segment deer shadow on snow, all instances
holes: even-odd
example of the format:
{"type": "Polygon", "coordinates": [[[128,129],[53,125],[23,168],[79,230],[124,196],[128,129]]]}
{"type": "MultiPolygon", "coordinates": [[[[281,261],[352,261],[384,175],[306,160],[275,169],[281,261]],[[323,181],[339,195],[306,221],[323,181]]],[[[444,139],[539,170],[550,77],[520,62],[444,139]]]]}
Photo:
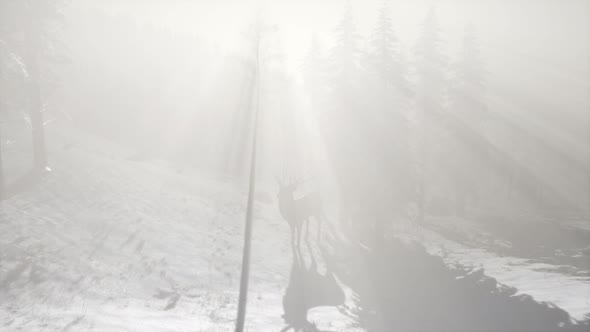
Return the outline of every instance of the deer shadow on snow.
{"type": "Polygon", "coordinates": [[[471,271],[449,268],[440,258],[429,255],[421,245],[407,244],[395,239],[389,239],[374,248],[364,248],[353,242],[331,242],[333,255],[324,256],[328,261],[328,272],[322,276],[318,271],[309,237],[309,220],[316,220],[318,224],[317,245],[322,250],[321,224],[325,219],[319,195],[311,193],[297,198],[295,194],[299,182],[286,183],[279,181],[278,201],[280,213],[290,226],[293,258],[289,283],[283,298],[284,318],[287,325],[282,331],[317,331],[315,325],[307,320],[308,309],[320,306],[339,306],[345,302],[344,293],[338,282],[344,283],[355,292],[355,303],[351,315],[363,327],[369,331],[404,331],[509,332],[557,332],[590,331],[590,321],[574,322],[567,312],[550,304],[537,302],[528,295],[518,295],[516,289],[498,284],[495,279],[485,276],[482,270],[471,271]],[[312,264],[307,267],[304,261],[300,245],[303,229],[312,264]]]}
{"type": "Polygon", "coordinates": [[[337,282],[334,274],[329,265],[327,270],[324,275],[319,272],[317,263],[312,252],[310,252],[311,262],[308,267],[304,260],[294,256],[292,262],[289,283],[283,296],[283,304],[284,314],[282,316],[287,326],[280,331],[285,332],[291,330],[295,332],[319,332],[316,326],[308,320],[307,316],[309,310],[316,307],[329,306],[336,307],[345,303],[345,295],[343,290],[337,282]]]}
{"type": "Polygon", "coordinates": [[[291,234],[292,260],[289,283],[283,296],[283,306],[284,312],[283,316],[286,326],[281,332],[292,330],[296,332],[320,332],[317,328],[307,317],[309,310],[316,307],[329,306],[335,307],[343,304],[345,300],[344,292],[338,283],[332,270],[328,264],[325,274],[320,273],[309,237],[310,220],[317,221],[316,245],[321,249],[322,245],[322,222],[326,219],[323,210],[321,198],[318,193],[310,193],[298,198],[294,194],[300,182],[286,183],[277,179],[279,190],[277,195],[280,215],[289,223],[291,234]],[[304,229],[306,234],[304,238],[311,263],[307,265],[301,251],[301,240],[304,229]]]}

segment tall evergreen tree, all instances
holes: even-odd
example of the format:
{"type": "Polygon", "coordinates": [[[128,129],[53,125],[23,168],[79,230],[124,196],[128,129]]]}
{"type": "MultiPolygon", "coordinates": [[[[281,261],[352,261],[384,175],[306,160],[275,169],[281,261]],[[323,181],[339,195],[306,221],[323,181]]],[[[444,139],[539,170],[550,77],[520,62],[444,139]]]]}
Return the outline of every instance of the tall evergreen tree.
{"type": "Polygon", "coordinates": [[[347,227],[352,226],[353,214],[358,212],[360,188],[358,180],[366,169],[364,161],[368,160],[367,155],[368,151],[362,148],[362,142],[363,134],[357,125],[362,115],[362,102],[360,61],[361,55],[361,39],[357,32],[350,1],[348,1],[343,14],[334,31],[335,39],[335,44],[330,50],[328,57],[329,106],[319,116],[330,157],[335,170],[334,174],[340,186],[342,215],[340,219],[347,227]]]}
{"type": "Polygon", "coordinates": [[[359,69],[359,62],[361,53],[360,42],[360,37],[357,31],[353,16],[352,5],[348,1],[343,15],[335,29],[335,45],[331,50],[330,54],[331,68],[333,72],[332,79],[333,86],[340,92],[349,92],[354,86],[357,81],[359,69]]]}
{"type": "Polygon", "coordinates": [[[377,22],[370,39],[370,53],[369,57],[371,71],[378,77],[383,89],[390,93],[394,90],[398,94],[406,97],[409,92],[409,84],[401,49],[401,44],[394,30],[390,9],[388,2],[385,2],[379,11],[377,22]]]}
{"type": "Polygon", "coordinates": [[[380,166],[377,177],[382,180],[373,184],[380,189],[380,198],[373,198],[373,210],[382,211],[375,214],[376,218],[374,228],[376,241],[378,245],[382,243],[385,225],[395,217],[394,213],[400,214],[405,210],[412,191],[411,161],[408,137],[408,125],[405,111],[410,91],[408,79],[402,58],[401,45],[395,33],[388,4],[384,3],[379,12],[377,23],[371,36],[367,58],[367,69],[369,70],[372,84],[371,105],[368,118],[373,120],[370,124],[371,131],[379,133],[370,144],[381,149],[373,157],[380,166]]]}
{"type": "Polygon", "coordinates": [[[474,134],[485,135],[484,128],[487,115],[487,109],[485,101],[484,67],[480,54],[474,26],[467,27],[458,61],[453,65],[454,77],[451,84],[448,128],[449,132],[449,139],[446,154],[450,157],[445,159],[450,163],[448,167],[453,188],[455,204],[455,215],[464,216],[467,196],[476,197],[476,182],[483,182],[478,179],[487,178],[483,173],[487,153],[476,147],[475,142],[485,137],[473,137],[474,134]]]}
{"type": "Polygon", "coordinates": [[[485,102],[485,73],[483,61],[481,57],[475,29],[474,25],[469,25],[466,30],[461,51],[458,60],[453,67],[455,73],[451,90],[451,100],[453,104],[453,112],[461,120],[477,128],[474,129],[482,129],[482,116],[484,116],[487,109],[485,102]]]}
{"type": "Polygon", "coordinates": [[[427,180],[433,164],[431,160],[434,154],[434,139],[439,130],[437,124],[441,118],[441,113],[443,109],[447,79],[447,59],[442,50],[442,42],[440,29],[435,10],[431,7],[423,24],[421,34],[415,47],[416,63],[416,76],[417,82],[415,125],[416,145],[417,195],[418,221],[424,221],[427,192],[427,180]]]}

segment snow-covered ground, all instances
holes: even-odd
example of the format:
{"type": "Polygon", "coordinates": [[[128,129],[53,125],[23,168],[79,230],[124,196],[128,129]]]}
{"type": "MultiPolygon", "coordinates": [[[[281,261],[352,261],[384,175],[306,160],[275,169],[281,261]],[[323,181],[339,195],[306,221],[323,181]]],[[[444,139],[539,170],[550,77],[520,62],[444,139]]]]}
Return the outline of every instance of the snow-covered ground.
{"type": "MultiPolygon", "coordinates": [[[[50,137],[52,172],[33,188],[0,203],[0,331],[68,330],[76,331],[232,331],[236,313],[241,257],[245,201],[245,188],[234,180],[221,178],[193,169],[180,169],[162,162],[129,160],[131,153],[87,136],[53,132],[50,137]]],[[[405,223],[396,225],[392,234],[401,239],[422,243],[430,254],[440,256],[447,265],[481,269],[502,284],[516,288],[519,294],[528,294],[538,301],[551,303],[565,310],[576,320],[585,320],[590,313],[590,278],[565,272],[563,267],[495,253],[489,246],[504,247],[511,245],[467,224],[455,225],[472,241],[467,243],[450,239],[433,227],[405,223]]],[[[271,189],[261,187],[256,206],[247,326],[250,331],[279,331],[286,326],[283,317],[283,297],[289,284],[292,263],[288,224],[279,216],[271,189]]],[[[355,319],[344,314],[353,306],[354,291],[338,281],[346,296],[345,303],[336,308],[323,307],[311,309],[307,318],[322,329],[337,331],[362,331],[355,319]]],[[[25,173],[13,168],[12,173],[25,173]]]]}
{"type": "MultiPolygon", "coordinates": [[[[181,171],[162,162],[138,162],[129,160],[129,153],[105,142],[81,136],[72,144],[71,133],[50,135],[52,171],[35,187],[0,203],[0,331],[68,330],[76,331],[232,331],[236,312],[241,256],[245,201],[244,188],[234,181],[188,169],[181,171]]],[[[250,331],[277,331],[284,327],[282,299],[289,280],[291,261],[288,224],[279,217],[275,204],[261,199],[256,206],[247,326],[250,331]]],[[[351,321],[334,309],[315,308],[308,316],[320,326],[330,326],[345,329],[351,321]]],[[[272,197],[267,192],[260,197],[272,197]]]]}

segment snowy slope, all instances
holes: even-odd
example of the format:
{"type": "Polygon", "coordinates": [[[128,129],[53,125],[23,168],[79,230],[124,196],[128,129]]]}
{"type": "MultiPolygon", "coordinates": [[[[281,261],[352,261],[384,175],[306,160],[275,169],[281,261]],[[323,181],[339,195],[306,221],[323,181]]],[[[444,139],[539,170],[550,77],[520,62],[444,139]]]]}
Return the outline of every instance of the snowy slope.
{"type": "MultiPolygon", "coordinates": [[[[51,156],[54,171],[34,190],[20,194],[2,203],[0,213],[0,317],[4,330],[57,330],[68,327],[72,330],[205,331],[214,326],[231,328],[235,313],[240,257],[241,233],[244,199],[234,186],[196,176],[182,176],[162,166],[131,162],[122,157],[79,144],[69,149],[53,149],[51,156]]],[[[265,280],[280,293],[280,278],[268,275],[265,280]]],[[[278,269],[271,260],[261,267],[278,269]]],[[[266,301],[278,302],[271,293],[266,301]]]]}
{"type": "MultiPolygon", "coordinates": [[[[130,152],[63,127],[49,132],[51,162],[53,171],[36,186],[0,203],[0,330],[143,331],[233,331],[239,283],[246,189],[236,181],[189,169],[180,170],[162,162],[151,161],[137,162],[129,160],[130,152]]],[[[288,225],[279,216],[268,192],[256,204],[247,327],[252,331],[278,331],[284,327],[282,299],[289,280],[291,261],[288,225]]],[[[308,316],[319,326],[328,326],[336,322],[341,329],[347,324],[335,308],[315,308],[308,316]]]]}

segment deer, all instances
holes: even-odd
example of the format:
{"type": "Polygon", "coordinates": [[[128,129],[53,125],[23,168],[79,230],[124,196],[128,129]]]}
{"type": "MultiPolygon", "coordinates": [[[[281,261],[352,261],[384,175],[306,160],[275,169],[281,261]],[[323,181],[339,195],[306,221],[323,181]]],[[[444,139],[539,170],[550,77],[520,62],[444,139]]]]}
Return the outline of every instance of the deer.
{"type": "Polygon", "coordinates": [[[293,249],[300,248],[301,236],[302,230],[305,226],[306,232],[305,240],[308,241],[309,227],[309,222],[312,217],[318,222],[317,238],[318,244],[321,239],[322,222],[324,218],[324,214],[320,195],[316,192],[310,193],[300,198],[295,198],[294,193],[301,181],[293,181],[286,183],[277,178],[277,182],[279,190],[277,195],[280,215],[289,223],[291,231],[291,241],[293,249]]]}

